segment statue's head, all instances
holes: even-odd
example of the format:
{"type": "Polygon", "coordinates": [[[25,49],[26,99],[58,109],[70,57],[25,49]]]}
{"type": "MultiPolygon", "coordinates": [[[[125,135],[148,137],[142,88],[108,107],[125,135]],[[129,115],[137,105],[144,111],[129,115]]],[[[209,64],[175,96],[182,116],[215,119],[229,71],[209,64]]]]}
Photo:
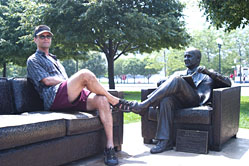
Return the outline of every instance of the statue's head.
{"type": "Polygon", "coordinates": [[[199,66],[200,65],[201,57],[201,53],[198,49],[194,48],[189,48],[185,51],[184,56],[184,58],[185,66],[190,69],[194,69],[194,68],[199,66]]]}

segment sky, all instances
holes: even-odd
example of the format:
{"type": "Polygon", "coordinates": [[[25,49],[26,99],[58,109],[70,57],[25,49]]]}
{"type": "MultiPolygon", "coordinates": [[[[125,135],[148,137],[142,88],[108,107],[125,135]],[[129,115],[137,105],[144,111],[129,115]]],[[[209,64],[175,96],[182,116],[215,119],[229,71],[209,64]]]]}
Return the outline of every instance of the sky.
{"type": "Polygon", "coordinates": [[[185,3],[186,3],[186,7],[183,12],[185,16],[185,20],[187,29],[190,33],[193,30],[200,30],[204,28],[209,26],[209,24],[206,20],[205,16],[203,16],[204,11],[200,11],[197,0],[180,0],[185,3]]]}

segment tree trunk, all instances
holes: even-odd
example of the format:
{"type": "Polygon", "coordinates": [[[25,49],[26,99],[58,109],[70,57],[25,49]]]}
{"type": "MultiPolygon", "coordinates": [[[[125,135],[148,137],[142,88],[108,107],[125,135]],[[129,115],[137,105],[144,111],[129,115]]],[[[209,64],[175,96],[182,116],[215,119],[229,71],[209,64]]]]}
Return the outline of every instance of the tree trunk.
{"type": "Polygon", "coordinates": [[[115,89],[114,74],[114,62],[113,58],[108,58],[107,56],[108,66],[108,73],[109,85],[109,89],[115,89]]]}
{"type": "Polygon", "coordinates": [[[151,76],[147,76],[149,77],[146,77],[148,81],[148,83],[149,85],[149,81],[151,76]]]}
{"type": "Polygon", "coordinates": [[[3,62],[3,77],[6,77],[6,73],[7,71],[6,66],[6,62],[3,62]]]}
{"type": "Polygon", "coordinates": [[[78,63],[78,59],[76,59],[76,71],[77,73],[79,69],[78,65],[79,67],[78,63]]]}
{"type": "Polygon", "coordinates": [[[109,39],[108,55],[107,52],[106,54],[105,52],[108,63],[108,73],[109,85],[109,89],[115,89],[114,74],[114,57],[115,53],[113,49],[113,43],[111,39],[109,39]]]}

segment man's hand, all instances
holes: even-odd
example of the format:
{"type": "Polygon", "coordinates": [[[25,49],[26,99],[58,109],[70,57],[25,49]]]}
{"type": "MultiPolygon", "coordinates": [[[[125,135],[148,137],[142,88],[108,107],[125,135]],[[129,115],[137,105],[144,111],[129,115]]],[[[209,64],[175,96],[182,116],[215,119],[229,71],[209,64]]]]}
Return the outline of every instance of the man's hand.
{"type": "Polygon", "coordinates": [[[210,74],[209,70],[208,70],[203,66],[199,66],[197,70],[197,72],[209,75],[210,74]]]}
{"type": "Polygon", "coordinates": [[[58,77],[47,77],[41,80],[41,81],[44,85],[49,86],[53,86],[58,84],[62,82],[63,80],[64,82],[64,80],[58,77]]]}

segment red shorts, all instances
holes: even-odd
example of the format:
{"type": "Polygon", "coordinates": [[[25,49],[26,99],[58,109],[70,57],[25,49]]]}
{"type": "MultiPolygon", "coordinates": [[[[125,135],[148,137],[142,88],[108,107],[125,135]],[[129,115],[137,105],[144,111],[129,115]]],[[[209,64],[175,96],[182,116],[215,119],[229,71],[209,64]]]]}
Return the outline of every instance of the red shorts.
{"type": "Polygon", "coordinates": [[[78,98],[72,103],[70,103],[68,99],[67,86],[67,81],[63,81],[65,82],[62,82],[57,92],[53,103],[51,107],[51,110],[69,111],[74,111],[78,110],[85,111],[87,110],[86,105],[87,99],[91,92],[85,89],[82,90],[78,98]]]}

